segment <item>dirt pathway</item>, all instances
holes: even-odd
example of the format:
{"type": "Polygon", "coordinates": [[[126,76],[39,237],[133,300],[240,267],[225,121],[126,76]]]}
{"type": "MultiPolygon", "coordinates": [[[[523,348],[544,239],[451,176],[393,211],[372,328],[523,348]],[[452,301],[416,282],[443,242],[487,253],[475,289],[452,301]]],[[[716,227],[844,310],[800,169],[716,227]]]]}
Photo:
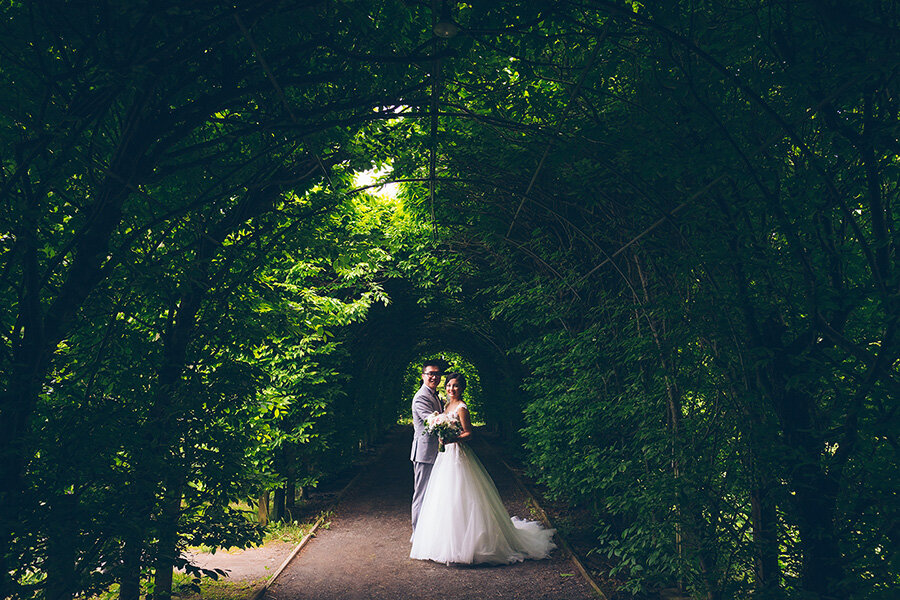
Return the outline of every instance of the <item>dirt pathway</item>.
{"type": "MultiPolygon", "coordinates": [[[[408,458],[411,429],[397,429],[391,433],[383,453],[366,471],[337,506],[329,529],[321,531],[293,560],[270,587],[265,596],[266,600],[309,600],[365,599],[406,600],[422,598],[485,599],[544,599],[569,600],[594,598],[587,584],[581,579],[572,563],[557,549],[549,559],[498,567],[480,566],[451,566],[409,559],[410,539],[409,507],[412,488],[412,469],[408,458]]],[[[473,447],[491,474],[511,514],[530,518],[525,499],[508,470],[497,461],[490,450],[476,440],[473,447]]]]}

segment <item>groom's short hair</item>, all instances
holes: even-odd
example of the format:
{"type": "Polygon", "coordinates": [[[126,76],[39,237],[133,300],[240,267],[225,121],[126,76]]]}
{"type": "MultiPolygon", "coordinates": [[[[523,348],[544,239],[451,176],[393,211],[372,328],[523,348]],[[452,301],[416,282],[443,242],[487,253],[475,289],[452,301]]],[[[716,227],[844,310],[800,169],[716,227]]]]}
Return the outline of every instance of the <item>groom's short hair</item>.
{"type": "Polygon", "coordinates": [[[426,368],[430,366],[435,367],[440,371],[444,370],[443,369],[443,361],[439,359],[431,359],[424,362],[422,366],[422,370],[423,374],[426,368]]]}

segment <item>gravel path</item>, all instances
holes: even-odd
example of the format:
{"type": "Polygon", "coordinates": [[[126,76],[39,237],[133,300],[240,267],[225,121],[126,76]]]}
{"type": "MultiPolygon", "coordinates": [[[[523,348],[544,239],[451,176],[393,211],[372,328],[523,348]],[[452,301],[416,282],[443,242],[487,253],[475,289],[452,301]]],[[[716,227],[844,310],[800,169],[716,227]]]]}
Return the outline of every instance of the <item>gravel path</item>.
{"type": "MultiPolygon", "coordinates": [[[[570,561],[558,549],[545,561],[528,561],[507,566],[451,566],[408,558],[411,529],[409,519],[410,498],[412,491],[412,468],[408,457],[411,429],[397,429],[391,433],[382,455],[369,466],[336,507],[329,529],[321,530],[287,567],[266,592],[265,600],[328,600],[363,599],[408,600],[421,598],[474,599],[541,599],[570,600],[595,598],[570,561]]],[[[473,447],[494,479],[511,515],[530,518],[525,498],[507,469],[497,461],[490,449],[476,439],[473,447]]]]}

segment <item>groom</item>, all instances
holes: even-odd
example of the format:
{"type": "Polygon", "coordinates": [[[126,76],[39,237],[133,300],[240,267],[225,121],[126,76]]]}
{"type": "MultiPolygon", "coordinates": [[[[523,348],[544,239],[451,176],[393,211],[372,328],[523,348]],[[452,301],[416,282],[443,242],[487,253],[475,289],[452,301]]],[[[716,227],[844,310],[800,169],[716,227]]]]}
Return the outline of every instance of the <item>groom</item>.
{"type": "Polygon", "coordinates": [[[441,377],[443,364],[443,360],[430,360],[423,363],[422,374],[423,384],[414,396],[412,403],[412,410],[414,429],[414,434],[410,458],[413,463],[414,473],[414,489],[412,501],[412,527],[415,528],[424,493],[438,452],[439,440],[435,435],[423,435],[425,417],[436,411],[441,413],[442,407],[437,390],[441,377]]]}

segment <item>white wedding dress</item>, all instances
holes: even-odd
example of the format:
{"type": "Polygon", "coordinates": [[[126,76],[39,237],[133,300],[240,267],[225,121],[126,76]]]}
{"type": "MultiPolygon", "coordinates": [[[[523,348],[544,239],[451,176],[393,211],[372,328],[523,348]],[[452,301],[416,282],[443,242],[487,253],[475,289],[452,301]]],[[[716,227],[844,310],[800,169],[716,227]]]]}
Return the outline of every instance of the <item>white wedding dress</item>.
{"type": "Polygon", "coordinates": [[[556,546],[552,540],[555,530],[544,528],[539,522],[510,518],[493,481],[473,451],[464,442],[447,444],[444,452],[439,453],[430,476],[412,539],[411,558],[446,563],[472,564],[476,563],[505,564],[531,559],[545,559],[556,546]]]}

